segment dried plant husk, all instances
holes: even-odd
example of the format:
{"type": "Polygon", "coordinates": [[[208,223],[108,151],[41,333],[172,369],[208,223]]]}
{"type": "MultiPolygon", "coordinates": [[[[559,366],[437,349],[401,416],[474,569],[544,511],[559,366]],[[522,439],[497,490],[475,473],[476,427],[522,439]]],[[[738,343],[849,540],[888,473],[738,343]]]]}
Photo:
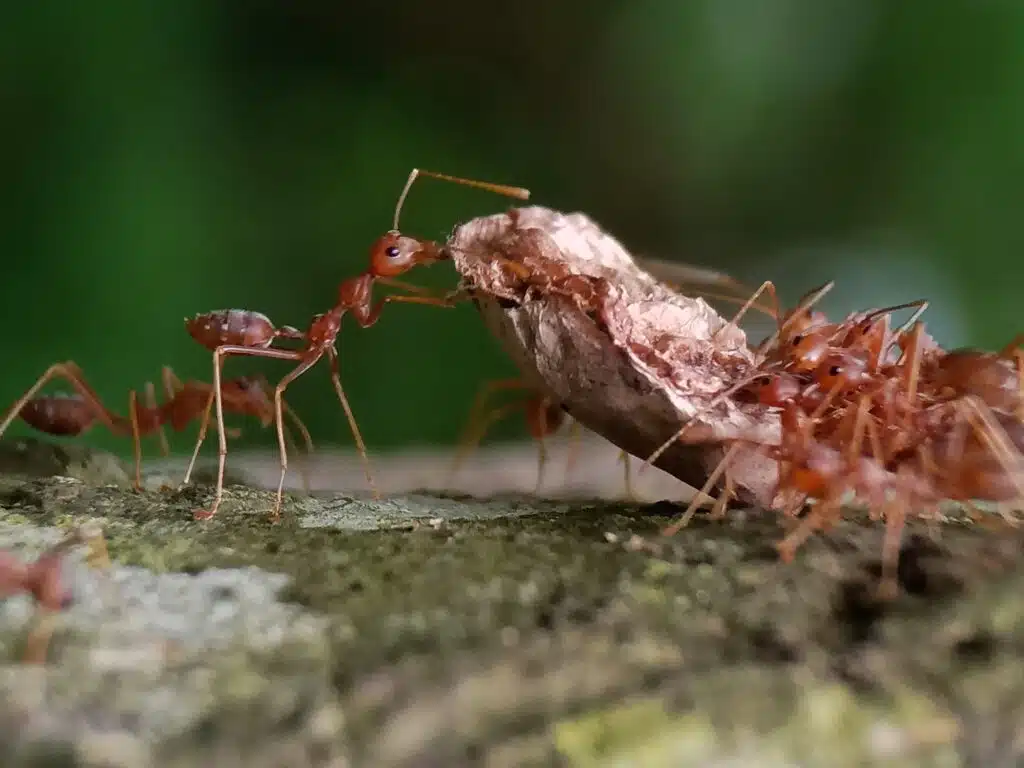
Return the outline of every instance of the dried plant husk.
{"type": "MultiPolygon", "coordinates": [[[[537,205],[471,220],[456,228],[444,249],[463,279],[461,289],[474,300],[483,318],[530,385],[557,402],[577,421],[631,454],[645,459],[686,423],[694,421],[682,438],[660,456],[656,465],[691,486],[699,487],[722,457],[726,444],[739,438],[760,445],[777,445],[781,433],[777,414],[758,404],[737,402],[726,391],[755,371],[756,362],[742,329],[729,324],[704,299],[688,297],[672,289],[641,268],[622,245],[583,213],[565,214],[537,205]]],[[[777,463],[752,446],[742,449],[728,470],[741,500],[770,504],[777,480],[777,463]]]]}

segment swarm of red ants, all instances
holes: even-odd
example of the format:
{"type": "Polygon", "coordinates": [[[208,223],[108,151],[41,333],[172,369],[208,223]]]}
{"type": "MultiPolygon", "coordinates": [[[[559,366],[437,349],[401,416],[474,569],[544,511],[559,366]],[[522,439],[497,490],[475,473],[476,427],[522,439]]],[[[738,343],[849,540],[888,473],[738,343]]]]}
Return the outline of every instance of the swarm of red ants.
{"type": "MultiPolygon", "coordinates": [[[[790,530],[776,546],[786,561],[811,534],[835,524],[848,502],[860,501],[885,523],[880,593],[888,598],[898,593],[897,566],[903,528],[908,515],[939,520],[941,503],[953,499],[980,516],[974,502],[991,502],[1010,523],[1014,504],[1024,497],[1024,337],[1018,337],[1000,351],[944,350],[924,331],[924,301],[855,313],[836,323],[814,308],[832,284],[811,291],[793,308],[782,313],[771,282],[752,292],[720,272],[636,258],[584,214],[565,214],[539,206],[518,208],[459,224],[444,244],[404,236],[398,229],[399,212],[415,178],[428,176],[526,200],[528,190],[413,170],[398,201],[393,228],[372,244],[368,270],[340,284],[336,305],[313,318],[306,331],[276,325],[257,311],[221,310],[185,319],[188,334],[213,353],[213,383],[180,382],[169,369],[163,369],[164,403],[158,404],[151,384],[142,403],[130,392],[128,417],[107,409],[72,361],[54,365],[13,405],[0,425],[0,436],[17,417],[51,435],[80,435],[99,422],[114,434],[133,438],[136,488],[141,488],[141,437],[157,432],[166,454],[165,425],[177,431],[201,416],[200,433],[183,483],[188,483],[214,409],[219,443],[218,476],[212,506],[195,512],[196,519],[212,519],[221,503],[227,444],[224,411],[253,416],[276,428],[282,467],[272,517],[279,519],[291,435],[283,420],[287,413],[311,452],[309,431],[282,399],[288,385],[327,356],[336,394],[346,414],[371,488],[378,497],[363,441],[341,383],[336,339],[346,312],[364,329],[374,324],[389,301],[449,307],[470,299],[520,370],[521,378],[490,387],[520,389],[531,434],[541,441],[567,417],[699,490],[680,521],[663,531],[673,535],[714,492],[712,517],[723,517],[731,500],[780,511],[790,530]],[[272,390],[264,377],[222,378],[223,359],[234,355],[294,362],[295,366],[272,390]],[[452,262],[462,278],[454,292],[436,297],[397,278],[414,268],[442,261],[452,262]],[[752,308],[775,319],[776,332],[753,348],[738,323],[752,308]],[[39,395],[41,388],[54,377],[69,381],[74,395],[39,395]],[[733,299],[740,309],[727,321],[703,297],[733,299]],[[372,301],[376,282],[404,291],[372,301]],[[892,313],[916,307],[909,321],[893,328],[892,313]],[[686,284],[704,295],[693,299],[680,291],[686,284]]],[[[24,590],[55,604],[52,557],[29,567],[6,555],[0,558],[0,596],[24,590]]],[[[480,402],[470,432],[476,440],[500,409],[483,418],[480,402]]]]}

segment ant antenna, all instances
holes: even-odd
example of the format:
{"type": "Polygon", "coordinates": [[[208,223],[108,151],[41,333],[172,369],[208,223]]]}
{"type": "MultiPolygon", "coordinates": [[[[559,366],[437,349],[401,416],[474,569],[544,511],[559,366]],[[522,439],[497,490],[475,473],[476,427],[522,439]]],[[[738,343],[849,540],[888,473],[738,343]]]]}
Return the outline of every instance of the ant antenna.
{"type": "Polygon", "coordinates": [[[414,168],[411,172],[397,202],[393,223],[393,231],[399,231],[399,217],[406,198],[414,181],[420,176],[425,176],[458,184],[488,191],[522,200],[529,200],[530,191],[524,188],[467,179],[414,168]]]}
{"type": "Polygon", "coordinates": [[[758,350],[768,349],[773,342],[780,338],[782,333],[788,328],[800,313],[810,310],[826,295],[834,288],[835,282],[831,281],[811,291],[802,298],[789,314],[788,318],[781,324],[779,328],[758,345],[758,350]]]}

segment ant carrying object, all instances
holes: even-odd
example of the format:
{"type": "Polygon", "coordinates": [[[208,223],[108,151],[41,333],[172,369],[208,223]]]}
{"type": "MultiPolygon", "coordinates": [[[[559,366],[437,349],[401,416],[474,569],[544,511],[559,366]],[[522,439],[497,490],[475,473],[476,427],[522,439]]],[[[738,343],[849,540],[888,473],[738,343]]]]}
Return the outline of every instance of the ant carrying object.
{"type": "MultiPolygon", "coordinates": [[[[880,594],[890,598],[898,593],[897,568],[902,531],[909,514],[934,518],[942,499],[993,501],[1001,505],[1024,499],[1024,463],[1020,457],[1024,431],[1020,418],[1022,394],[1020,336],[996,354],[971,350],[946,352],[927,335],[919,318],[928,303],[921,301],[853,314],[839,324],[809,310],[824,289],[815,290],[781,320],[774,346],[765,351],[756,372],[728,389],[724,396],[753,396],[758,402],[781,410],[782,435],[779,445],[751,444],[780,462],[776,495],[785,516],[794,519],[810,498],[817,502],[793,530],[776,546],[784,560],[791,560],[799,547],[814,531],[832,526],[839,519],[845,497],[851,493],[869,504],[874,518],[885,518],[880,594]],[[890,312],[914,307],[918,310],[898,329],[890,331],[890,312]]],[[[679,522],[664,531],[669,536],[689,521],[700,497],[710,491],[745,441],[737,438],[679,522]]],[[[725,492],[716,503],[718,510],[728,491],[728,473],[725,492]]]]}
{"type": "Polygon", "coordinates": [[[271,519],[279,520],[287,458],[282,427],[281,405],[284,389],[326,355],[330,365],[332,383],[345,413],[363,464],[367,481],[375,497],[380,498],[373,479],[365,445],[340,380],[338,353],[335,346],[343,315],[350,313],[362,329],[374,325],[386,303],[400,302],[449,307],[454,305],[452,297],[427,296],[422,289],[394,279],[417,265],[433,263],[444,258],[440,245],[402,236],[397,227],[402,206],[412,184],[420,176],[433,177],[522,199],[528,198],[529,190],[447,176],[414,168],[396,204],[393,228],[373,244],[367,271],[340,283],[336,304],[326,312],[316,315],[305,332],[286,326],[276,327],[261,313],[244,310],[221,310],[198,315],[185,323],[192,338],[213,352],[213,374],[219,442],[218,478],[214,500],[209,509],[194,512],[195,519],[209,519],[217,512],[223,496],[223,479],[227,449],[223,428],[222,366],[225,356],[246,356],[291,361],[298,364],[277,383],[273,396],[281,463],[281,473],[271,519]],[[388,295],[373,304],[372,289],[377,282],[407,291],[409,295],[388,295]],[[293,350],[271,346],[279,340],[297,341],[301,346],[293,350]]]}
{"type": "MultiPolygon", "coordinates": [[[[163,455],[169,452],[164,426],[169,424],[173,430],[180,431],[201,415],[200,435],[206,435],[215,391],[210,384],[191,380],[183,383],[168,366],[163,368],[161,377],[166,400],[161,404],[157,403],[153,383],[145,384],[145,404],[140,404],[135,389],[129,392],[129,414],[126,418],[105,406],[95,391],[86,380],[79,366],[71,361],[52,365],[11,408],[0,425],[0,436],[18,416],[35,429],[56,436],[79,436],[100,422],[115,436],[132,436],[134,452],[134,488],[141,491],[141,438],[157,432],[163,455]],[[43,386],[55,378],[65,379],[75,391],[72,395],[38,395],[43,386]]],[[[274,414],[269,397],[269,385],[264,377],[248,376],[223,382],[224,403],[230,412],[257,417],[266,428],[274,414]]],[[[303,437],[308,453],[313,449],[308,430],[291,408],[283,405],[303,437]]],[[[190,475],[197,457],[194,453],[188,471],[190,475]]]]}
{"type": "Polygon", "coordinates": [[[72,600],[71,592],[63,582],[62,562],[65,555],[73,546],[86,543],[90,548],[89,564],[95,567],[109,568],[110,563],[105,541],[101,532],[78,527],[62,540],[44,552],[33,562],[25,563],[10,552],[0,551],[0,599],[23,593],[31,596],[36,605],[36,622],[27,639],[25,663],[44,663],[52,630],[50,616],[67,608],[72,600]]]}

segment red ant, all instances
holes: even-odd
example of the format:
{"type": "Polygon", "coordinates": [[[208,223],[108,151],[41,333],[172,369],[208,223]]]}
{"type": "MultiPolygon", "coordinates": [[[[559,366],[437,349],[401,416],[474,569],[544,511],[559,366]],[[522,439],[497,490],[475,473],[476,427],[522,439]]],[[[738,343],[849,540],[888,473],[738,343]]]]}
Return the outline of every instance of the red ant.
{"type": "MultiPolygon", "coordinates": [[[[163,425],[169,424],[173,430],[180,431],[202,413],[200,433],[205,435],[214,399],[214,390],[210,384],[191,380],[184,383],[166,365],[162,371],[162,382],[166,398],[164,404],[157,404],[153,385],[148,381],[145,386],[146,404],[139,404],[135,390],[129,391],[129,414],[127,419],[105,406],[76,363],[69,361],[52,365],[11,408],[0,425],[0,436],[18,416],[37,430],[59,436],[79,436],[100,422],[115,436],[131,436],[133,440],[134,468],[134,488],[141,491],[141,438],[157,432],[165,456],[169,450],[163,425]],[[39,390],[54,378],[63,378],[76,390],[74,395],[38,395],[39,390]]],[[[240,377],[224,383],[225,402],[230,412],[257,417],[265,427],[269,425],[273,413],[268,395],[269,386],[264,377],[240,377]]],[[[308,451],[313,451],[308,430],[291,408],[285,405],[287,412],[301,433],[308,451]]],[[[196,458],[196,451],[189,466],[189,475],[196,458]]]]}
{"type": "Polygon", "coordinates": [[[522,410],[530,434],[538,444],[538,466],[537,491],[541,487],[547,459],[545,438],[557,432],[564,422],[566,415],[562,409],[543,395],[534,392],[528,383],[521,379],[513,378],[487,382],[478,392],[471,408],[467,424],[459,443],[459,448],[449,474],[449,485],[470,452],[478,445],[490,427],[513,411],[522,410]],[[489,402],[498,391],[517,390],[524,394],[523,398],[495,407],[489,407],[489,402]]]}
{"type": "Polygon", "coordinates": [[[209,510],[198,510],[193,514],[198,519],[209,519],[215,514],[222,500],[224,467],[227,448],[223,430],[221,371],[226,356],[248,356],[292,361],[299,364],[280,381],[274,391],[275,415],[281,460],[281,472],[272,518],[279,519],[287,457],[282,430],[281,401],[286,387],[326,355],[329,360],[332,382],[345,413],[363,463],[366,477],[375,498],[380,496],[373,481],[366,449],[340,380],[338,355],[335,345],[343,316],[350,312],[360,327],[367,328],[377,321],[385,304],[392,302],[414,303],[446,307],[454,306],[451,298],[423,295],[423,290],[394,279],[417,265],[430,264],[445,258],[440,245],[404,236],[397,229],[401,208],[412,184],[418,176],[427,176],[522,199],[528,199],[529,190],[465,179],[414,169],[410,175],[396,205],[393,227],[371,246],[369,268],[363,273],[340,283],[336,304],[326,312],[315,316],[305,334],[290,327],[277,328],[262,314],[240,310],[229,310],[207,313],[186,321],[187,330],[197,341],[213,351],[214,382],[219,438],[219,467],[215,497],[209,510]],[[388,295],[373,304],[372,289],[377,282],[420,295],[388,295]],[[295,340],[303,345],[298,349],[282,349],[270,346],[278,339],[295,340]]]}
{"type": "MultiPolygon", "coordinates": [[[[520,378],[487,381],[476,396],[449,475],[449,485],[469,454],[479,443],[492,425],[514,411],[522,409],[529,434],[538,444],[538,472],[535,492],[539,492],[542,486],[547,459],[546,438],[556,433],[565,423],[568,414],[560,406],[545,396],[533,391],[529,384],[520,378]],[[487,407],[491,397],[499,390],[522,390],[524,398],[494,407],[487,407]]],[[[626,496],[630,499],[636,498],[633,486],[629,452],[620,451],[619,460],[624,464],[624,485],[626,496]]],[[[566,464],[566,477],[570,474],[575,463],[576,455],[570,442],[566,464]]],[[[573,441],[579,428],[579,423],[572,419],[569,428],[569,440],[573,441]]]]}
{"type": "Polygon", "coordinates": [[[33,562],[25,563],[9,552],[0,551],[0,598],[6,598],[21,593],[30,595],[37,606],[37,625],[29,634],[25,659],[26,663],[41,663],[45,661],[47,647],[52,630],[48,620],[50,615],[66,609],[71,604],[72,594],[64,584],[62,576],[62,560],[67,551],[75,545],[85,543],[90,545],[90,556],[87,560],[94,566],[109,567],[109,558],[102,532],[88,532],[82,528],[76,528],[72,533],[44,552],[33,562]]]}
{"type": "MultiPolygon", "coordinates": [[[[917,318],[928,305],[922,301],[854,314],[841,323],[830,323],[822,316],[815,319],[809,311],[809,303],[817,300],[829,286],[813,291],[779,321],[778,342],[772,355],[765,354],[756,374],[731,387],[723,396],[736,395],[762,377],[768,380],[753,389],[759,402],[782,409],[782,437],[780,445],[758,447],[781,462],[776,497],[791,500],[784,504],[787,515],[794,516],[810,497],[819,501],[806,520],[779,544],[780,554],[788,560],[810,533],[837,518],[843,497],[850,491],[882,510],[887,520],[886,542],[883,548],[883,591],[891,593],[895,584],[895,565],[904,517],[911,502],[937,492],[934,481],[930,485],[908,465],[899,465],[893,473],[886,468],[891,451],[884,450],[879,421],[872,411],[879,396],[890,406],[899,401],[905,413],[914,405],[921,353],[927,342],[917,318]],[[916,314],[894,334],[889,331],[889,312],[917,306],[916,314]],[[884,366],[890,351],[895,345],[902,349],[901,365],[884,366]],[[871,445],[870,457],[861,455],[865,439],[871,445]],[[899,381],[901,391],[894,393],[889,384],[899,381]],[[787,333],[789,321],[795,323],[797,333],[787,333]],[[848,408],[851,398],[857,400],[857,408],[848,408]]],[[[711,487],[728,468],[745,441],[735,441],[678,523],[664,530],[669,536],[686,524],[711,487]]],[[[716,509],[723,515],[729,479],[726,474],[726,491],[716,500],[716,509]]],[[[903,424],[902,432],[913,431],[910,424],[903,424]]]]}

